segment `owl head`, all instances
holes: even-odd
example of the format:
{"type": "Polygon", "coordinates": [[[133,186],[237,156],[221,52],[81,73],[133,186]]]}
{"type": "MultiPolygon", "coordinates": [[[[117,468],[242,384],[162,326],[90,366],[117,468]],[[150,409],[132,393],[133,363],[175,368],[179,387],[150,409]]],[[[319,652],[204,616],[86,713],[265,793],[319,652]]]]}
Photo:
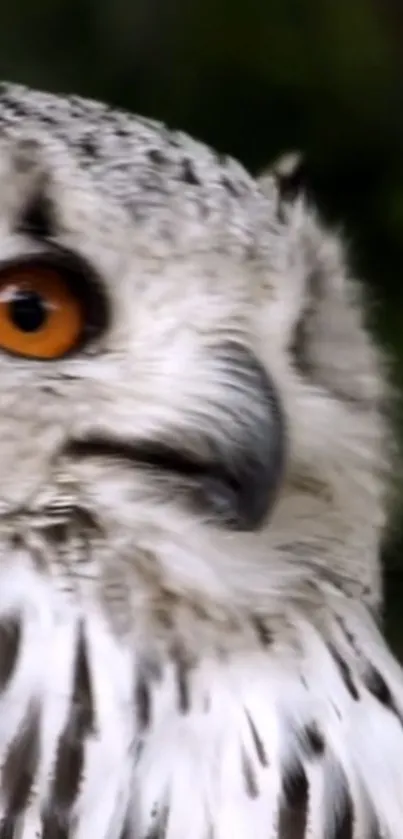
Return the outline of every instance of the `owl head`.
{"type": "Polygon", "coordinates": [[[76,98],[63,99],[4,84],[0,96],[0,218],[3,331],[0,361],[1,398],[0,441],[4,477],[0,489],[0,504],[6,521],[22,516],[27,522],[82,511],[116,553],[138,550],[170,588],[252,600],[275,596],[284,579],[287,594],[315,570],[375,603],[378,597],[377,552],[384,517],[385,431],[383,413],[383,381],[378,354],[364,326],[361,295],[347,273],[340,238],[326,231],[302,197],[286,201],[277,169],[255,182],[238,164],[165,127],[76,98]]]}
{"type": "MultiPolygon", "coordinates": [[[[0,89],[0,626],[12,624],[3,639],[3,683],[11,692],[6,714],[0,695],[0,748],[12,741],[14,775],[6,763],[2,792],[8,814],[29,805],[16,801],[20,767],[27,762],[18,751],[23,720],[26,730],[34,731],[31,698],[50,710],[40,725],[46,747],[33,800],[82,819],[80,834],[119,839],[128,801],[133,755],[126,754],[135,719],[141,731],[150,726],[151,681],[165,660],[174,667],[177,703],[183,713],[191,705],[188,675],[207,661],[203,671],[208,696],[222,662],[220,656],[232,656],[236,673],[244,668],[245,656],[263,654],[276,637],[279,655],[269,689],[283,684],[279,674],[320,685],[322,663],[349,719],[348,703],[356,698],[342,652],[327,660],[315,633],[322,633],[336,602],[376,610],[380,598],[378,548],[385,521],[389,437],[385,416],[385,377],[381,356],[366,328],[364,300],[345,263],[342,239],[326,229],[303,195],[290,196],[278,167],[256,180],[234,161],[165,126],[71,96],[68,99],[5,84],[0,89]],[[68,792],[61,795],[75,737],[81,748],[90,728],[67,728],[72,699],[106,734],[84,774],[76,767],[68,792]],[[120,788],[106,798],[102,831],[96,820],[85,821],[95,792],[103,789],[106,769],[126,772],[120,788]],[[128,722],[123,707],[136,709],[128,722]]],[[[155,756],[169,753],[171,687],[154,700],[158,721],[139,772],[143,813],[150,813],[165,775],[155,756]]],[[[273,700],[281,715],[292,764],[301,746],[289,747],[291,734],[304,726],[304,741],[321,753],[326,734],[309,729],[306,715],[316,708],[319,717],[332,703],[327,693],[322,703],[306,705],[297,692],[273,700]]],[[[234,821],[213,835],[220,839],[251,836],[234,821]]],[[[241,766],[250,799],[257,790],[250,761],[241,766]]],[[[265,670],[259,658],[251,671],[252,697],[260,696],[254,677],[265,670]]],[[[198,839],[212,835],[206,814],[193,834],[198,839]]],[[[350,648],[359,678],[371,671],[350,648]]],[[[186,839],[187,821],[167,836],[186,839]]],[[[225,721],[223,693],[213,719],[225,721]]],[[[347,736],[336,730],[340,756],[347,736]]],[[[262,714],[260,735],[272,717],[262,714]]]]}

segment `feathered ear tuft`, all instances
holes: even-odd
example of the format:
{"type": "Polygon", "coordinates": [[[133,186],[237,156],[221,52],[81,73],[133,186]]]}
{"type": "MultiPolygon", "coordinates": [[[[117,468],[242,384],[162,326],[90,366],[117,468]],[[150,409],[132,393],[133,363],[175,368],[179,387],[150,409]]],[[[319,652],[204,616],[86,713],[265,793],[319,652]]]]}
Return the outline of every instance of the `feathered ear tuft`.
{"type": "Polygon", "coordinates": [[[277,212],[282,220],[283,217],[285,205],[291,203],[302,193],[306,191],[307,170],[306,163],[306,159],[300,151],[291,151],[282,155],[260,173],[257,180],[261,190],[265,194],[269,193],[271,195],[274,184],[277,190],[278,202],[277,212]]]}

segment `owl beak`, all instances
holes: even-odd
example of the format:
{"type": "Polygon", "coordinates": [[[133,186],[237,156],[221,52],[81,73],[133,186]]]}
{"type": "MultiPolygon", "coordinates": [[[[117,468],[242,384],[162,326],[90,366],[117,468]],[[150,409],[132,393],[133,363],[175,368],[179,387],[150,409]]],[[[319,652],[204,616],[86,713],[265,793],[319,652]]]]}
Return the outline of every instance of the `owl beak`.
{"type": "MultiPolygon", "coordinates": [[[[149,476],[163,477],[170,497],[177,497],[205,519],[218,526],[237,531],[255,531],[264,526],[277,500],[285,471],[286,457],[286,425],[280,400],[274,384],[264,369],[252,355],[242,357],[242,364],[248,364],[248,380],[251,384],[250,402],[254,406],[229,416],[227,421],[231,428],[227,435],[222,430],[213,438],[213,425],[210,439],[205,440],[205,450],[213,453],[209,460],[202,460],[184,448],[180,449],[177,439],[172,443],[157,441],[123,441],[97,435],[70,442],[63,453],[75,459],[97,458],[104,461],[119,460],[133,465],[136,470],[146,470],[149,476]]],[[[238,374],[241,360],[237,357],[238,374]]]]}

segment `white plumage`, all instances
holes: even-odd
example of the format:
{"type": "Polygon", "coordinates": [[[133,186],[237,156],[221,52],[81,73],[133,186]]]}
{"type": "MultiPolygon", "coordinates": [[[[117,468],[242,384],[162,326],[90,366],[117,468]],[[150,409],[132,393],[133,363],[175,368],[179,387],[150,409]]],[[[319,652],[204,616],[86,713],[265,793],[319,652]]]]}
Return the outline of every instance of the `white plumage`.
{"type": "MultiPolygon", "coordinates": [[[[348,275],[339,238],[327,232],[301,197],[284,202],[276,175],[254,180],[238,164],[163,126],[75,98],[60,98],[5,84],[0,90],[0,352],[0,665],[0,839],[380,839],[400,839],[403,832],[403,675],[376,626],[381,599],[379,545],[385,522],[390,454],[385,367],[365,328],[361,297],[348,275]],[[49,268],[68,282],[85,318],[82,340],[52,359],[41,351],[52,342],[52,279],[41,298],[26,277],[49,268]],[[13,282],[24,269],[22,298],[13,282]]],[[[62,337],[66,319],[62,305],[57,337],[62,337]]]]}

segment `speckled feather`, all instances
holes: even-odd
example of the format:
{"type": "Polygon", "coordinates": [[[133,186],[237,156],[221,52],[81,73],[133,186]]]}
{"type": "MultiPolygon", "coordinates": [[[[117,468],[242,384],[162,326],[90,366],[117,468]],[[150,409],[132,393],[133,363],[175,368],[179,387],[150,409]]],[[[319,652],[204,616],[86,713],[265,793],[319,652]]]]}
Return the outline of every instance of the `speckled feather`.
{"type": "MultiPolygon", "coordinates": [[[[9,136],[21,137],[20,127],[24,122],[24,133],[41,136],[44,147],[55,148],[57,140],[67,144],[72,160],[89,173],[92,182],[104,200],[120,204],[128,213],[129,220],[137,225],[152,225],[152,233],[164,243],[168,239],[170,248],[183,246],[211,248],[212,239],[219,239],[221,249],[227,243],[227,249],[247,256],[253,245],[258,227],[259,195],[256,184],[243,168],[228,156],[221,156],[182,133],[168,130],[163,124],[114,110],[102,104],[73,97],[63,99],[44,93],[37,93],[14,86],[4,85],[0,92],[1,109],[0,123],[9,136]],[[187,227],[182,235],[181,224],[187,227]],[[189,240],[192,233],[197,241],[189,240]]],[[[24,153],[22,149],[21,160],[24,167],[24,153]]]]}
{"type": "Polygon", "coordinates": [[[306,839],[400,839],[403,820],[403,675],[378,629],[381,596],[379,546],[386,520],[391,443],[385,408],[388,394],[386,366],[364,325],[364,302],[349,275],[340,238],[327,231],[301,196],[284,198],[278,172],[253,179],[239,164],[162,125],[73,97],[57,97],[6,84],[0,86],[0,267],[26,259],[73,259],[82,283],[94,282],[104,311],[101,324],[75,352],[53,363],[0,354],[0,839],[306,839]]]}

